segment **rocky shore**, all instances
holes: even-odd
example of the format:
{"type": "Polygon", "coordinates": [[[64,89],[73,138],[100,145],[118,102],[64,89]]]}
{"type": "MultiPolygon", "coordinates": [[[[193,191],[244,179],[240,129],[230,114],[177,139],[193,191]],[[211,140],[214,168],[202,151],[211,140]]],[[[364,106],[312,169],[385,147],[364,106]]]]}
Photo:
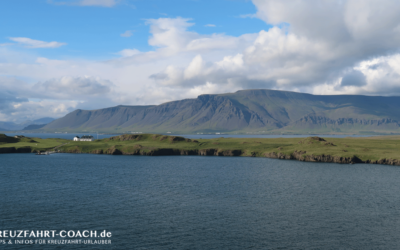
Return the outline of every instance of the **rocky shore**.
{"type": "MultiPolygon", "coordinates": [[[[93,154],[124,155],[160,156],[177,155],[188,155],[211,156],[238,156],[257,157],[257,153],[249,154],[240,150],[222,150],[216,149],[184,150],[163,148],[159,148],[146,151],[139,149],[129,152],[125,152],[115,148],[110,148],[106,150],[94,150],[88,153],[93,154]]],[[[306,155],[307,151],[296,151],[289,155],[274,152],[261,155],[261,157],[288,160],[295,160],[307,162],[324,162],[328,163],[351,164],[361,163],[372,164],[395,165],[400,166],[400,161],[396,159],[391,159],[369,160],[363,161],[356,156],[350,157],[343,157],[327,155],[306,155]]],[[[79,150],[72,150],[64,153],[84,153],[79,150]]]]}
{"type": "Polygon", "coordinates": [[[30,147],[18,147],[20,148],[12,147],[4,147],[0,148],[0,154],[3,153],[31,153],[36,152],[30,147]]]}

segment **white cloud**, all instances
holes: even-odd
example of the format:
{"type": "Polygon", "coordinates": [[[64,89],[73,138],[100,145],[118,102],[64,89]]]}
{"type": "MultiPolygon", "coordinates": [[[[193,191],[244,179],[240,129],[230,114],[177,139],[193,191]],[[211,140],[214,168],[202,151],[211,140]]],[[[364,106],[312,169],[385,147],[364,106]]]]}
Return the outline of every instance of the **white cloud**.
{"type": "Polygon", "coordinates": [[[132,36],[134,31],[132,30],[128,30],[123,33],[119,35],[122,37],[131,37],[132,36]]]}
{"type": "Polygon", "coordinates": [[[241,18],[257,18],[257,15],[255,14],[243,14],[238,16],[241,18]]]}
{"type": "Polygon", "coordinates": [[[112,7],[118,4],[119,0],[75,0],[67,2],[63,1],[52,0],[48,0],[48,3],[59,5],[67,5],[86,6],[93,6],[108,7],[112,7]]]}
{"type": "MultiPolygon", "coordinates": [[[[71,60],[52,60],[41,57],[32,59],[32,55],[20,55],[7,46],[0,47],[0,75],[17,76],[19,80],[17,85],[0,80],[0,86],[15,98],[23,98],[19,101],[9,99],[14,106],[7,106],[7,112],[0,111],[0,118],[7,114],[29,114],[18,110],[29,105],[31,98],[39,98],[41,105],[48,105],[49,110],[57,110],[62,113],[78,107],[87,108],[100,108],[106,105],[121,104],[133,105],[154,104],[185,98],[193,98],[200,94],[232,92],[240,89],[253,88],[267,88],[305,92],[319,94],[339,94],[400,95],[400,56],[399,52],[400,36],[400,7],[389,0],[375,1],[337,0],[254,0],[257,10],[256,16],[274,26],[268,30],[262,30],[255,34],[244,34],[240,36],[231,36],[223,34],[204,35],[190,30],[194,23],[189,19],[179,17],[152,19],[145,21],[150,27],[149,45],[153,46],[153,50],[142,52],[132,47],[117,52],[121,57],[107,61],[71,60]],[[58,107],[61,99],[66,108],[58,107]],[[48,91],[48,95],[42,94],[48,91]]],[[[34,113],[35,108],[42,110],[35,103],[30,111],[34,113]]]]}
{"type": "Polygon", "coordinates": [[[125,49],[117,53],[118,54],[124,57],[129,57],[140,54],[141,52],[139,50],[135,49],[125,49]]]}
{"type": "MultiPolygon", "coordinates": [[[[182,43],[180,47],[189,51],[197,51],[198,55],[193,55],[193,61],[188,63],[183,67],[176,64],[170,64],[162,71],[151,75],[158,83],[167,86],[179,86],[183,88],[197,87],[208,83],[217,84],[222,87],[231,84],[244,88],[270,88],[303,91],[314,93],[322,93],[320,89],[328,89],[336,93],[372,93],[376,91],[382,94],[393,94],[398,83],[388,79],[381,74],[379,79],[387,82],[387,86],[392,86],[379,91],[375,88],[371,88],[371,81],[366,72],[356,69],[357,65],[388,53],[396,53],[400,39],[400,18],[395,13],[400,10],[398,5],[390,1],[380,2],[370,1],[366,4],[362,1],[351,0],[345,1],[334,1],[329,0],[316,2],[301,0],[297,1],[255,0],[254,2],[258,9],[257,16],[268,23],[276,26],[267,31],[260,31],[256,37],[250,36],[252,43],[245,48],[239,45],[237,37],[233,38],[222,35],[202,36],[193,35],[189,38],[190,42],[182,43]],[[230,47],[232,54],[227,50],[223,60],[206,60],[208,51],[215,49],[219,51],[230,47]],[[380,13],[374,12],[375,5],[380,13]],[[391,9],[385,16],[385,9],[391,9]],[[192,66],[196,64],[195,71],[192,66]],[[349,21],[349,16],[354,21],[349,21]]],[[[385,75],[396,75],[400,74],[400,69],[393,67],[386,67],[385,75]]]]}
{"type": "MultiPolygon", "coordinates": [[[[400,5],[391,0],[379,1],[372,0],[362,1],[358,0],[336,1],[331,0],[315,1],[297,0],[299,1],[254,0],[257,10],[257,16],[270,24],[279,25],[288,25],[279,36],[272,37],[265,35],[271,31],[264,33],[260,45],[253,46],[253,51],[248,51],[248,58],[255,62],[263,61],[273,69],[275,77],[287,79],[291,86],[296,85],[307,87],[332,85],[337,89],[341,89],[342,93],[365,93],[367,88],[365,82],[357,84],[348,82],[349,72],[353,72],[357,66],[375,57],[379,57],[389,54],[397,53],[400,40],[400,18],[397,14],[400,10],[400,5]],[[344,80],[348,84],[335,85],[339,80],[344,80]],[[271,41],[280,41],[275,47],[271,46],[271,41]],[[272,57],[275,53],[278,57],[272,57]],[[275,69],[271,66],[276,65],[275,69]]],[[[357,73],[359,80],[364,78],[361,73],[357,73]]],[[[391,94],[391,91],[383,93],[391,94]]]]}
{"type": "Polygon", "coordinates": [[[78,77],[65,76],[60,78],[55,79],[51,79],[44,82],[39,82],[34,85],[33,88],[37,93],[41,93],[49,99],[85,99],[88,97],[99,96],[111,92],[113,85],[110,81],[102,79],[98,77],[92,77],[88,76],[78,77]]]}
{"type": "Polygon", "coordinates": [[[203,26],[207,27],[216,27],[216,25],[214,24],[207,24],[203,26]]]}
{"type": "Polygon", "coordinates": [[[188,66],[185,70],[184,73],[184,79],[190,79],[200,75],[204,71],[205,63],[202,58],[201,55],[197,55],[188,66]]]}
{"type": "MultiPolygon", "coordinates": [[[[257,36],[257,34],[247,34],[237,37],[221,34],[203,35],[186,30],[193,25],[190,20],[178,17],[173,19],[169,18],[152,19],[146,21],[150,26],[151,35],[149,39],[149,44],[154,46],[154,50],[147,52],[139,53],[136,49],[126,49],[117,53],[125,58],[110,61],[110,63],[122,65],[152,62],[151,69],[154,71],[159,69],[153,66],[158,63],[166,64],[164,68],[171,64],[175,64],[174,67],[181,67],[191,61],[196,54],[201,54],[204,60],[210,61],[218,60],[228,54],[235,53],[244,49],[251,44],[257,36]]],[[[158,72],[154,72],[150,75],[153,75],[158,72]]]]}
{"type": "Polygon", "coordinates": [[[78,108],[91,109],[96,109],[100,107],[116,106],[118,104],[112,100],[116,94],[114,91],[114,85],[110,81],[95,77],[84,76],[82,77],[75,77],[65,76],[67,77],[56,78],[34,84],[30,84],[12,77],[0,77],[0,84],[2,88],[0,95],[0,116],[2,120],[21,122],[29,119],[32,120],[47,116],[54,117],[59,117],[78,108]]]}
{"type": "Polygon", "coordinates": [[[79,5],[84,6],[97,6],[108,7],[112,7],[116,5],[117,3],[117,1],[115,0],[81,0],[79,3],[79,5]]]}
{"type": "Polygon", "coordinates": [[[54,41],[50,42],[47,42],[24,37],[10,37],[9,39],[12,41],[16,42],[21,45],[22,45],[27,48],[57,48],[67,44],[54,41]]]}
{"type": "Polygon", "coordinates": [[[150,31],[152,35],[149,41],[149,45],[157,47],[167,47],[175,50],[179,50],[187,45],[190,41],[199,37],[199,34],[192,32],[188,32],[186,28],[193,26],[195,23],[188,23],[192,19],[187,19],[178,17],[174,19],[168,18],[150,19],[146,21],[150,26],[150,31]]]}

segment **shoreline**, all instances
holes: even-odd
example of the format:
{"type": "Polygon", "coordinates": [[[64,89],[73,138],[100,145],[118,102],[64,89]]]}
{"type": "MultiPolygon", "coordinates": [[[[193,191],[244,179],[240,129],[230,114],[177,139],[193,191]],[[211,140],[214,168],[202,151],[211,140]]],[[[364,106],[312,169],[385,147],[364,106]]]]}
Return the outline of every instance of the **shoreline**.
{"type": "MultiPolygon", "coordinates": [[[[104,151],[103,150],[88,152],[81,152],[77,151],[73,152],[67,152],[61,151],[57,153],[72,154],[88,154],[121,155],[151,156],[214,156],[237,157],[253,157],[286,160],[293,160],[305,162],[333,163],[342,164],[376,164],[385,165],[400,166],[400,160],[392,159],[368,160],[364,161],[356,156],[350,157],[346,157],[327,155],[308,155],[302,156],[308,152],[304,151],[296,151],[292,154],[288,155],[281,153],[267,153],[263,156],[247,155],[240,150],[220,150],[216,149],[194,150],[179,150],[171,148],[163,148],[161,149],[157,149],[145,152],[140,150],[128,153],[119,151],[120,150],[104,151]]],[[[27,153],[37,153],[30,148],[19,148],[11,147],[9,148],[0,148],[0,154],[27,153]]]]}
{"type": "Polygon", "coordinates": [[[11,137],[0,134],[0,153],[33,153],[57,150],[61,153],[86,153],[93,154],[126,155],[160,156],[177,155],[220,156],[261,157],[277,159],[294,160],[308,162],[320,162],[346,164],[354,164],[358,163],[392,165],[400,166],[400,136],[384,137],[333,138],[310,137],[302,138],[219,138],[194,140],[178,136],[171,136],[156,134],[142,134],[136,135],[128,134],[87,142],[76,142],[68,140],[55,138],[44,139],[25,137],[11,137]]]}

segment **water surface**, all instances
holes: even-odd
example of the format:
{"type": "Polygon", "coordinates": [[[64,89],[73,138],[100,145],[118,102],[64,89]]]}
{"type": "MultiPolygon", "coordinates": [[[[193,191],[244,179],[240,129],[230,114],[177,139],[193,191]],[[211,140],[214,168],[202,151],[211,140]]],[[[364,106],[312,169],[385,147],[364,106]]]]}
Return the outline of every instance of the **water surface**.
{"type": "MultiPolygon", "coordinates": [[[[400,244],[400,168],[392,166],[359,164],[347,165],[324,163],[312,163],[261,158],[185,156],[160,156],[156,157],[71,154],[56,154],[48,156],[36,156],[32,154],[2,154],[0,158],[0,180],[1,198],[0,209],[0,229],[59,230],[65,229],[84,230],[110,230],[113,234],[111,246],[83,246],[95,249],[312,249],[396,249],[400,244]]],[[[37,249],[54,249],[56,246],[32,246],[37,249]]],[[[18,249],[22,246],[8,246],[4,249],[18,249]]]]}

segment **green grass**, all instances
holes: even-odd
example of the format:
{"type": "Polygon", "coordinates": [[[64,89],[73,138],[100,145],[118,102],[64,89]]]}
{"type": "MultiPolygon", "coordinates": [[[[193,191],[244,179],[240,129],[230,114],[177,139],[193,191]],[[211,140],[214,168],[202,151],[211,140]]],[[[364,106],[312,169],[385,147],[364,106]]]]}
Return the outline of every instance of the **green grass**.
{"type": "Polygon", "coordinates": [[[131,154],[157,155],[152,153],[162,150],[168,150],[162,154],[170,154],[167,152],[175,152],[173,154],[199,154],[200,151],[211,150],[217,155],[233,155],[264,157],[273,155],[288,156],[292,155],[296,152],[304,156],[319,156],[326,155],[351,158],[355,156],[365,162],[370,161],[378,161],[384,159],[400,160],[400,136],[391,136],[352,138],[327,138],[325,139],[317,137],[299,138],[226,138],[204,139],[192,140],[177,136],[170,136],[151,134],[142,134],[140,135],[122,135],[100,140],[96,140],[92,142],[77,142],[61,139],[56,139],[22,138],[17,141],[13,138],[0,136],[0,147],[31,147],[33,151],[39,150],[42,151],[49,150],[64,143],[59,149],[64,152],[77,153],[131,154]],[[231,154],[229,152],[236,152],[231,154]]]}
{"type": "Polygon", "coordinates": [[[257,156],[262,157],[269,153],[273,153],[286,155],[290,155],[297,151],[305,151],[305,155],[327,155],[343,157],[351,157],[356,156],[364,161],[368,160],[393,159],[400,159],[400,136],[366,137],[368,138],[331,138],[323,140],[311,139],[314,137],[302,138],[226,138],[186,140],[181,137],[176,137],[148,134],[141,135],[126,135],[118,136],[108,139],[98,140],[91,142],[73,142],[60,148],[68,152],[74,152],[90,153],[96,150],[102,150],[117,149],[123,153],[128,154],[138,150],[148,152],[155,149],[197,150],[212,149],[219,151],[236,150],[240,150],[242,156],[257,156]],[[172,141],[177,138],[182,138],[177,141],[172,141]]]}
{"type": "Polygon", "coordinates": [[[25,137],[19,138],[9,137],[3,134],[0,134],[0,148],[8,148],[13,147],[17,149],[19,148],[30,147],[32,150],[32,152],[50,150],[57,146],[62,145],[62,144],[71,142],[72,141],[63,139],[55,138],[51,138],[47,139],[35,138],[25,137]]]}

